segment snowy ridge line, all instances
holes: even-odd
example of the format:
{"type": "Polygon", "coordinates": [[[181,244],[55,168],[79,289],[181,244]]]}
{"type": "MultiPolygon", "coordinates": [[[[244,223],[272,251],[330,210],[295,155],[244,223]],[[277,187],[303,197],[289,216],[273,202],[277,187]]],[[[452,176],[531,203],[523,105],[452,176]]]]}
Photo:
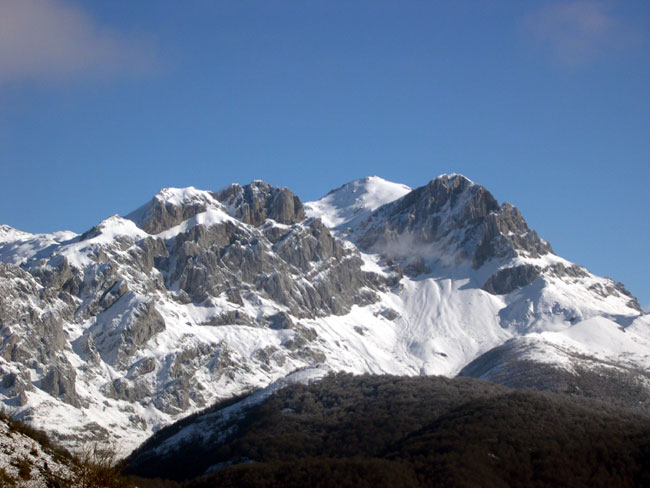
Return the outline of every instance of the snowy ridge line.
{"type": "Polygon", "coordinates": [[[303,204],[290,192],[259,181],[247,186],[234,185],[216,193],[190,188],[161,190],[151,201],[125,217],[111,216],[81,236],[69,233],[34,235],[0,227],[0,376],[0,400],[13,414],[49,431],[70,447],[96,438],[117,441],[126,454],[158,429],[207,406],[240,393],[327,371],[405,375],[457,375],[464,367],[512,340],[526,339],[548,353],[530,354],[525,358],[562,367],[582,355],[593,360],[650,370],[650,319],[635,308],[633,299],[621,286],[553,254],[551,248],[530,229],[514,207],[497,203],[485,189],[460,175],[444,175],[415,190],[373,176],[344,185],[317,201],[303,204]]]}

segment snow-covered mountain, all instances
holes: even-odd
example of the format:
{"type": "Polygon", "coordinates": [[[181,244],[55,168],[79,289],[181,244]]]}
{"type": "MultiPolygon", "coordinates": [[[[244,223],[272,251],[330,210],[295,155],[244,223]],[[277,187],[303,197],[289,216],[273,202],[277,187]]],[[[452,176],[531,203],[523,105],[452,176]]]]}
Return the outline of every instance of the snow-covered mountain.
{"type": "Polygon", "coordinates": [[[554,255],[551,246],[530,229],[515,206],[498,203],[486,189],[460,175],[444,175],[415,190],[373,176],[346,184],[318,201],[304,204],[291,191],[258,181],[244,186],[235,184],[215,193],[191,188],[162,190],[149,202],[125,217],[112,216],[84,234],[31,235],[3,226],[0,232],[0,374],[0,396],[6,409],[72,446],[90,438],[115,440],[127,453],[159,428],[219,400],[275,382],[298,370],[316,365],[323,369],[406,375],[432,374],[477,376],[509,384],[568,390],[587,373],[624,377],[625,397],[638,406],[650,393],[650,320],[623,286],[554,255]],[[563,373],[558,381],[529,374],[525,383],[516,376],[531,363],[563,373]]]}

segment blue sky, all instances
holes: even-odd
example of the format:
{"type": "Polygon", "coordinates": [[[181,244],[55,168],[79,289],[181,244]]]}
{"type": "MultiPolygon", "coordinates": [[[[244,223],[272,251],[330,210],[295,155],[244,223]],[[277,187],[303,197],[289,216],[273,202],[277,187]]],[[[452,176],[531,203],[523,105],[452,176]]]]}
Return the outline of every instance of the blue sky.
{"type": "Polygon", "coordinates": [[[498,200],[512,202],[559,254],[596,272],[624,282],[645,306],[650,305],[650,191],[650,4],[647,0],[609,1],[345,1],[205,0],[138,2],[62,0],[0,0],[0,222],[29,232],[84,231],[111,214],[126,214],[150,198],[163,186],[191,186],[216,190],[230,183],[260,179],[290,188],[307,202],[348,181],[372,174],[417,187],[442,173],[459,172],[488,188],[498,200]]]}

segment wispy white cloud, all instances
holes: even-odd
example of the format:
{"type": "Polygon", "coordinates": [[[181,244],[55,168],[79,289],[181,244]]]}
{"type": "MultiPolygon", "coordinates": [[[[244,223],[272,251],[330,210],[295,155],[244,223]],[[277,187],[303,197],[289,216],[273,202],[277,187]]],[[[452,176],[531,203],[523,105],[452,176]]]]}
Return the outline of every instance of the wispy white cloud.
{"type": "Polygon", "coordinates": [[[47,81],[64,81],[72,79],[83,79],[122,76],[136,76],[149,73],[158,69],[159,61],[155,46],[151,39],[126,34],[100,25],[78,6],[59,0],[0,0],[0,83],[28,80],[47,81]]]}
{"type": "Polygon", "coordinates": [[[624,19],[613,12],[609,5],[598,1],[576,0],[550,4],[527,15],[523,23],[524,30],[551,53],[554,58],[565,65],[580,66],[612,53],[619,53],[639,44],[640,36],[624,19]]]}

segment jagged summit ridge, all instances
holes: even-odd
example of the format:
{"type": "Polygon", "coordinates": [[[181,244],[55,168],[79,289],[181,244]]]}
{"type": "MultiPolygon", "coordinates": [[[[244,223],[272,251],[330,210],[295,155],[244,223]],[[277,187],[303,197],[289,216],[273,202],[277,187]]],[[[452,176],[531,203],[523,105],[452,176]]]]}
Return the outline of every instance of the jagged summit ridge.
{"type": "Polygon", "coordinates": [[[274,187],[260,180],[256,180],[248,185],[242,186],[238,184],[233,184],[217,193],[217,198],[226,205],[231,215],[245,223],[258,227],[268,218],[272,219],[281,224],[287,225],[299,222],[305,217],[303,205],[299,198],[286,188],[274,187]]]}
{"type": "Polygon", "coordinates": [[[187,412],[206,406],[209,402],[256,385],[265,384],[297,368],[327,360],[313,324],[320,317],[347,315],[353,306],[366,306],[378,300],[377,291],[387,289],[387,279],[364,269],[359,252],[335,238],[318,219],[304,219],[301,202],[290,191],[257,182],[246,186],[233,186],[221,193],[225,206],[212,193],[191,189],[165,189],[128,218],[112,216],[82,235],[50,249],[41,259],[25,261],[23,269],[6,263],[0,270],[0,323],[4,340],[0,349],[3,400],[25,418],[31,418],[71,444],[89,437],[128,434],[131,448],[153,429],[187,412]],[[101,413],[108,406],[114,414],[108,418],[101,413]]]}
{"type": "Polygon", "coordinates": [[[78,236],[74,232],[68,231],[61,231],[50,234],[31,234],[14,228],[7,225],[0,225],[0,261],[9,263],[18,264],[39,254],[48,254],[48,251],[65,242],[70,241],[78,236]]]}
{"type": "Polygon", "coordinates": [[[448,265],[458,265],[469,260],[474,268],[479,268],[490,259],[511,258],[521,254],[536,257],[552,252],[550,245],[541,239],[529,228],[518,210],[507,202],[500,206],[488,190],[461,175],[442,175],[399,199],[387,204],[376,211],[358,230],[358,243],[363,248],[395,258],[417,258],[424,261],[434,261],[448,265]]]}
{"type": "Polygon", "coordinates": [[[191,187],[185,188],[165,188],[153,197],[151,201],[127,215],[126,218],[135,222],[138,227],[150,234],[156,234],[169,229],[194,216],[205,211],[210,208],[221,209],[221,206],[212,193],[191,187]]]}
{"type": "Polygon", "coordinates": [[[289,190],[258,181],[213,192],[193,188],[161,190],[151,201],[125,217],[111,216],[82,235],[36,237],[7,230],[0,238],[0,297],[0,399],[11,412],[46,428],[69,444],[112,436],[130,449],[156,429],[215,401],[279,379],[295,370],[318,365],[324,369],[397,374],[455,374],[474,359],[513,338],[566,330],[602,316],[598,327],[614,334],[633,364],[648,365],[632,342],[644,341],[647,325],[621,287],[553,254],[551,247],[529,228],[518,211],[509,204],[499,204],[486,189],[459,175],[443,175],[416,190],[372,176],[343,185],[316,202],[304,203],[289,190]]]}
{"type": "Polygon", "coordinates": [[[247,185],[233,184],[217,192],[199,190],[193,187],[181,188],[164,188],[149,202],[127,215],[126,219],[132,220],[140,228],[150,234],[155,235],[168,230],[193,217],[209,210],[220,211],[228,214],[242,222],[257,227],[270,218],[281,224],[292,224],[301,221],[305,216],[302,201],[288,189],[276,187],[260,180],[256,180],[247,185]]]}

